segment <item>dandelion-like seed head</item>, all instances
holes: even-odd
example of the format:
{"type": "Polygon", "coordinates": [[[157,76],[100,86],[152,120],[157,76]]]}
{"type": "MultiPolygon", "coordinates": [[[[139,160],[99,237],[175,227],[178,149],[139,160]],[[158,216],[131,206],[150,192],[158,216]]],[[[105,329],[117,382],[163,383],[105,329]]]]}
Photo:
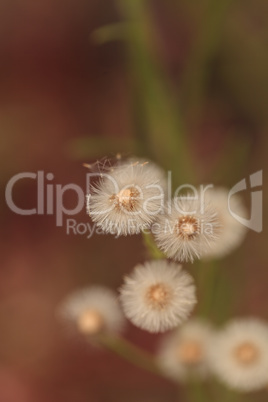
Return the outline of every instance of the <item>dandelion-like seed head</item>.
{"type": "Polygon", "coordinates": [[[132,159],[124,161],[118,161],[116,165],[109,170],[104,174],[100,174],[100,180],[90,186],[90,193],[87,198],[87,209],[91,218],[104,232],[119,236],[122,235],[131,235],[140,233],[143,229],[148,229],[155,220],[164,207],[164,199],[167,186],[167,182],[163,171],[153,163],[145,162],[141,160],[134,161],[132,159]]]}
{"type": "Polygon", "coordinates": [[[200,229],[199,223],[196,217],[184,215],[178,218],[177,229],[178,236],[182,238],[184,240],[190,240],[198,236],[200,229]]]}
{"type": "Polygon", "coordinates": [[[268,324],[256,319],[241,320],[230,322],[223,330],[216,334],[211,344],[209,351],[209,357],[211,368],[221,381],[231,388],[241,391],[248,392],[264,388],[268,383],[268,324]]]}
{"type": "Polygon", "coordinates": [[[217,212],[220,223],[220,228],[218,236],[215,240],[214,246],[206,250],[203,257],[208,258],[221,258],[229,254],[241,244],[244,239],[247,232],[247,227],[240,222],[233,216],[232,212],[242,217],[247,217],[248,215],[247,211],[239,195],[235,194],[229,200],[229,192],[228,188],[218,187],[207,189],[205,196],[205,201],[210,203],[217,212]]]}
{"type": "Polygon", "coordinates": [[[175,263],[169,263],[165,260],[158,260],[145,263],[144,265],[138,265],[129,276],[125,278],[125,282],[120,290],[120,298],[123,310],[128,319],[135,325],[150,332],[163,332],[173,328],[180,324],[187,319],[196,302],[195,292],[195,288],[192,277],[187,273],[181,270],[181,266],[175,263]]]}
{"type": "Polygon", "coordinates": [[[157,283],[159,284],[152,285],[148,290],[146,294],[146,300],[148,304],[153,308],[151,309],[160,310],[161,310],[165,308],[169,304],[172,297],[173,291],[172,293],[172,288],[164,283],[157,283]]]}
{"type": "Polygon", "coordinates": [[[254,343],[249,341],[245,341],[240,345],[236,346],[234,350],[234,356],[240,364],[245,365],[249,365],[254,364],[259,357],[260,353],[258,348],[254,343]]]}
{"type": "Polygon", "coordinates": [[[80,332],[86,335],[92,335],[101,332],[104,326],[104,320],[101,314],[96,310],[89,309],[82,312],[81,312],[80,316],[77,317],[77,325],[79,332],[80,332]]]}
{"type": "Polygon", "coordinates": [[[159,365],[162,369],[164,374],[175,381],[184,380],[190,377],[201,379],[205,378],[209,372],[208,357],[207,359],[209,345],[211,341],[213,332],[210,326],[205,322],[197,319],[193,319],[188,321],[172,333],[168,335],[161,341],[157,358],[159,365]]]}
{"type": "Polygon", "coordinates": [[[199,258],[214,246],[214,243],[217,238],[220,224],[218,219],[216,210],[208,203],[203,203],[201,195],[195,198],[189,195],[187,196],[174,198],[172,204],[166,208],[165,214],[159,216],[157,222],[156,231],[152,230],[157,245],[168,257],[181,262],[188,261],[193,262],[195,258],[199,258]]]}
{"type": "Polygon", "coordinates": [[[113,203],[116,210],[119,211],[125,211],[129,212],[137,210],[137,208],[139,204],[140,191],[136,188],[134,186],[130,186],[130,187],[120,190],[117,194],[113,194],[110,198],[111,202],[113,203]]]}
{"type": "Polygon", "coordinates": [[[203,350],[201,342],[197,340],[186,340],[180,344],[177,350],[177,356],[179,361],[186,365],[193,366],[197,365],[202,361],[203,357],[203,350]]]}
{"type": "Polygon", "coordinates": [[[68,296],[61,304],[58,309],[59,317],[70,324],[71,328],[77,329],[75,330],[82,335],[87,336],[94,336],[104,332],[118,332],[122,330],[125,320],[115,293],[111,290],[105,287],[99,286],[93,286],[76,291],[68,296]]]}

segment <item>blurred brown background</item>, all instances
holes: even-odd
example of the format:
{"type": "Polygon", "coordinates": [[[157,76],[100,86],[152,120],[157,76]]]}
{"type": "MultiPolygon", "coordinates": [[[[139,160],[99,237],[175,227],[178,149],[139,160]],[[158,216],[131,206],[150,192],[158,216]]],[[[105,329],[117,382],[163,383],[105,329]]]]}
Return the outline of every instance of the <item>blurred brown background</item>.
{"type": "MultiPolygon", "coordinates": [[[[39,1],[2,0],[0,7],[0,86],[1,182],[3,191],[9,179],[17,173],[43,171],[55,175],[52,184],[76,183],[84,189],[87,170],[81,164],[121,152],[125,155],[137,154],[154,159],[169,170],[168,145],[165,162],[160,158],[162,149],[152,136],[146,138],[133,91],[135,81],[128,57],[126,40],[113,40],[100,44],[93,34],[97,28],[110,24],[126,22],[123,3],[91,0],[39,1]],[[136,138],[147,146],[136,145],[136,138]]],[[[1,208],[0,340],[0,402],[151,402],[179,400],[177,386],[133,367],[109,353],[92,351],[84,343],[68,339],[53,314],[57,303],[72,289],[92,283],[100,283],[116,289],[121,284],[122,276],[147,257],[140,237],[114,239],[109,236],[95,236],[89,239],[81,235],[67,235],[65,226],[56,228],[55,216],[18,216],[8,209],[3,196],[1,208]]],[[[260,169],[267,170],[268,86],[268,4],[266,0],[225,2],[156,0],[147,2],[148,16],[154,29],[152,47],[182,117],[185,137],[198,183],[214,182],[230,186],[260,169]]],[[[243,247],[222,262],[223,275],[231,282],[234,292],[231,315],[255,315],[268,319],[266,231],[260,234],[250,232],[243,247]]],[[[36,204],[36,181],[24,179],[14,187],[14,199],[21,208],[33,208],[36,204]]],[[[129,325],[126,337],[153,352],[158,338],[129,325]]],[[[71,208],[75,206],[76,197],[70,192],[64,204],[71,208]]],[[[79,222],[89,222],[84,210],[74,218],[79,222]]],[[[250,208],[250,195],[248,191],[244,199],[250,208]]],[[[268,394],[260,393],[258,400],[266,400],[268,394]]],[[[146,85],[139,95],[142,100],[147,90],[146,85]]],[[[126,0],[135,10],[135,1],[126,0]]]]}

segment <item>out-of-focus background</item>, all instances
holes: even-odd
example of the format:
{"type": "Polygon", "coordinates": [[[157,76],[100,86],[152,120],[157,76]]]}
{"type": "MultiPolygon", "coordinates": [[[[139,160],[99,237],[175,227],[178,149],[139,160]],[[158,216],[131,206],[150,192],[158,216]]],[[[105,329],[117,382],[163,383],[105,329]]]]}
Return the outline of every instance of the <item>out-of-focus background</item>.
{"type": "MultiPolygon", "coordinates": [[[[54,175],[53,180],[44,182],[53,186],[74,183],[86,189],[86,169],[82,164],[113,157],[119,152],[124,156],[136,155],[152,159],[168,170],[175,171],[175,183],[215,183],[231,187],[236,183],[254,172],[267,169],[268,115],[268,4],[266,0],[203,1],[175,0],[128,0],[116,1],[92,0],[38,1],[2,0],[0,6],[0,89],[1,183],[3,190],[10,179],[17,173],[43,171],[54,175]]],[[[117,289],[122,282],[122,276],[148,257],[140,236],[115,239],[110,236],[67,235],[65,219],[62,227],[56,227],[55,215],[20,216],[8,209],[3,197],[1,207],[0,340],[0,402],[144,402],[177,401],[181,391],[173,384],[136,368],[107,352],[90,350],[85,343],[69,339],[55,317],[55,309],[60,300],[72,290],[89,284],[98,283],[117,289]]],[[[239,315],[268,318],[267,287],[267,238],[264,231],[260,234],[250,231],[242,247],[221,262],[222,276],[232,289],[232,306],[227,318],[239,315]]],[[[36,180],[25,179],[16,183],[13,194],[15,203],[22,208],[35,208],[37,201],[36,180]]],[[[141,347],[153,352],[159,338],[129,325],[125,336],[141,347]]],[[[63,196],[66,208],[76,207],[76,195],[70,191],[63,196]]],[[[79,223],[89,222],[84,209],[73,218],[79,223]]],[[[267,399],[267,391],[254,395],[254,400],[263,401],[267,399]]],[[[245,202],[250,209],[250,191],[244,193],[245,202]]],[[[212,310],[211,319],[217,321],[217,310],[212,310]]],[[[243,402],[253,400],[251,395],[242,397],[243,402]]]]}

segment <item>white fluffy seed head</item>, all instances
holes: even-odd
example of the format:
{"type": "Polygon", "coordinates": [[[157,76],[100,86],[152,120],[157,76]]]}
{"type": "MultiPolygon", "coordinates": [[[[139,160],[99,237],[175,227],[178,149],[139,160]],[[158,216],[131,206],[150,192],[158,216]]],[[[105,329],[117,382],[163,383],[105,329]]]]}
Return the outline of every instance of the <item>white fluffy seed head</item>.
{"type": "Polygon", "coordinates": [[[71,323],[75,327],[78,332],[86,336],[93,336],[103,332],[117,332],[121,330],[124,324],[125,320],[115,293],[111,290],[105,287],[97,286],[93,286],[75,292],[69,295],[61,304],[58,310],[60,317],[71,323]]]}
{"type": "Polygon", "coordinates": [[[152,227],[152,231],[155,237],[156,244],[168,257],[182,262],[187,261],[193,262],[194,258],[199,258],[209,250],[213,248],[219,232],[220,224],[217,218],[217,211],[208,203],[203,201],[201,197],[194,198],[190,195],[182,197],[178,197],[174,199],[171,205],[167,207],[164,215],[159,216],[157,221],[152,227]]]}
{"type": "MultiPolygon", "coordinates": [[[[241,244],[244,239],[247,232],[247,227],[234,218],[228,208],[228,199],[229,191],[228,189],[219,187],[220,188],[214,188],[208,189],[205,193],[205,200],[209,202],[214,207],[217,212],[221,227],[220,228],[219,235],[215,242],[213,247],[206,252],[204,256],[206,258],[220,258],[230,253],[241,244]]],[[[243,204],[241,198],[237,195],[233,195],[230,200],[230,206],[233,213],[237,214],[241,217],[247,217],[247,212],[243,204]]]]}
{"type": "Polygon", "coordinates": [[[138,265],[129,276],[125,278],[125,282],[120,291],[120,298],[123,310],[128,319],[135,325],[150,332],[163,332],[173,328],[180,324],[187,319],[196,302],[195,289],[192,278],[189,274],[182,271],[181,266],[175,263],[169,263],[165,260],[158,260],[145,263],[144,265],[138,265]]]}
{"type": "Polygon", "coordinates": [[[266,387],[268,383],[268,325],[256,319],[249,319],[247,320],[239,320],[231,322],[226,328],[217,334],[211,345],[209,352],[209,356],[211,368],[221,381],[231,388],[245,392],[254,391],[266,387]]]}
{"type": "Polygon", "coordinates": [[[91,219],[106,233],[110,233],[118,236],[121,235],[136,234],[149,227],[163,209],[165,192],[167,186],[163,171],[153,163],[140,160],[134,162],[132,159],[125,162],[119,163],[104,174],[102,174],[99,182],[91,187],[90,193],[87,198],[88,204],[88,209],[91,219]]]}
{"type": "Polygon", "coordinates": [[[184,381],[190,378],[195,378],[202,379],[206,378],[209,372],[208,357],[207,359],[209,346],[212,336],[212,330],[209,324],[200,320],[194,319],[187,322],[168,336],[163,339],[160,345],[158,353],[158,362],[164,374],[176,381],[184,381]]]}

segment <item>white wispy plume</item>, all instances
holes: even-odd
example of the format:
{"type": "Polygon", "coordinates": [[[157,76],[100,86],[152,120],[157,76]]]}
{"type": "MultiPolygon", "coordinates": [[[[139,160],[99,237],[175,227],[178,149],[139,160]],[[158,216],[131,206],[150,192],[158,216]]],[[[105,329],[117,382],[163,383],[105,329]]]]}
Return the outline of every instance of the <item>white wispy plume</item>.
{"type": "Polygon", "coordinates": [[[91,218],[104,232],[113,234],[118,236],[131,234],[137,234],[146,229],[155,221],[157,215],[163,210],[165,191],[167,186],[163,171],[152,162],[145,162],[141,160],[134,161],[131,159],[127,161],[119,163],[106,172],[102,174],[97,184],[91,186],[90,193],[88,196],[88,210],[91,218]]]}
{"type": "Polygon", "coordinates": [[[218,235],[220,226],[215,209],[209,203],[205,202],[200,195],[194,198],[188,195],[174,198],[170,206],[166,207],[165,214],[159,216],[157,221],[152,227],[152,231],[155,237],[156,244],[168,257],[182,262],[187,261],[193,262],[194,258],[199,258],[213,248],[218,235]]]}
{"type": "Polygon", "coordinates": [[[207,322],[200,320],[194,319],[189,321],[188,321],[172,333],[166,336],[161,342],[157,358],[159,365],[165,375],[176,381],[184,381],[191,378],[203,379],[206,378],[209,373],[208,354],[208,350],[212,337],[213,332],[211,327],[207,322]]]}
{"type": "Polygon", "coordinates": [[[231,388],[241,391],[247,392],[257,390],[267,386],[268,382],[268,325],[260,320],[254,319],[243,320],[239,319],[230,323],[221,331],[216,335],[211,345],[209,352],[210,365],[214,372],[222,382],[231,388]]]}
{"type": "MultiPolygon", "coordinates": [[[[208,189],[205,193],[205,200],[211,204],[214,207],[218,214],[218,218],[220,222],[220,228],[219,235],[214,244],[205,254],[205,257],[210,258],[220,258],[230,253],[241,244],[244,239],[247,232],[247,227],[243,225],[233,217],[228,207],[228,200],[229,190],[222,187],[208,189]]],[[[232,211],[239,215],[239,216],[246,217],[247,213],[246,209],[241,199],[238,195],[232,195],[230,204],[232,211]]]]}
{"type": "Polygon", "coordinates": [[[175,263],[169,263],[165,260],[158,260],[145,263],[144,265],[138,265],[129,276],[125,278],[125,282],[120,291],[120,298],[123,310],[128,319],[135,325],[150,332],[164,332],[177,326],[187,319],[193,308],[196,302],[195,287],[192,277],[181,269],[181,266],[175,263]]]}
{"type": "Polygon", "coordinates": [[[78,290],[66,297],[59,307],[57,312],[60,317],[68,322],[80,333],[87,336],[93,336],[105,332],[118,332],[124,327],[125,319],[117,299],[116,293],[106,287],[98,286],[93,286],[79,290],[78,290]]]}

